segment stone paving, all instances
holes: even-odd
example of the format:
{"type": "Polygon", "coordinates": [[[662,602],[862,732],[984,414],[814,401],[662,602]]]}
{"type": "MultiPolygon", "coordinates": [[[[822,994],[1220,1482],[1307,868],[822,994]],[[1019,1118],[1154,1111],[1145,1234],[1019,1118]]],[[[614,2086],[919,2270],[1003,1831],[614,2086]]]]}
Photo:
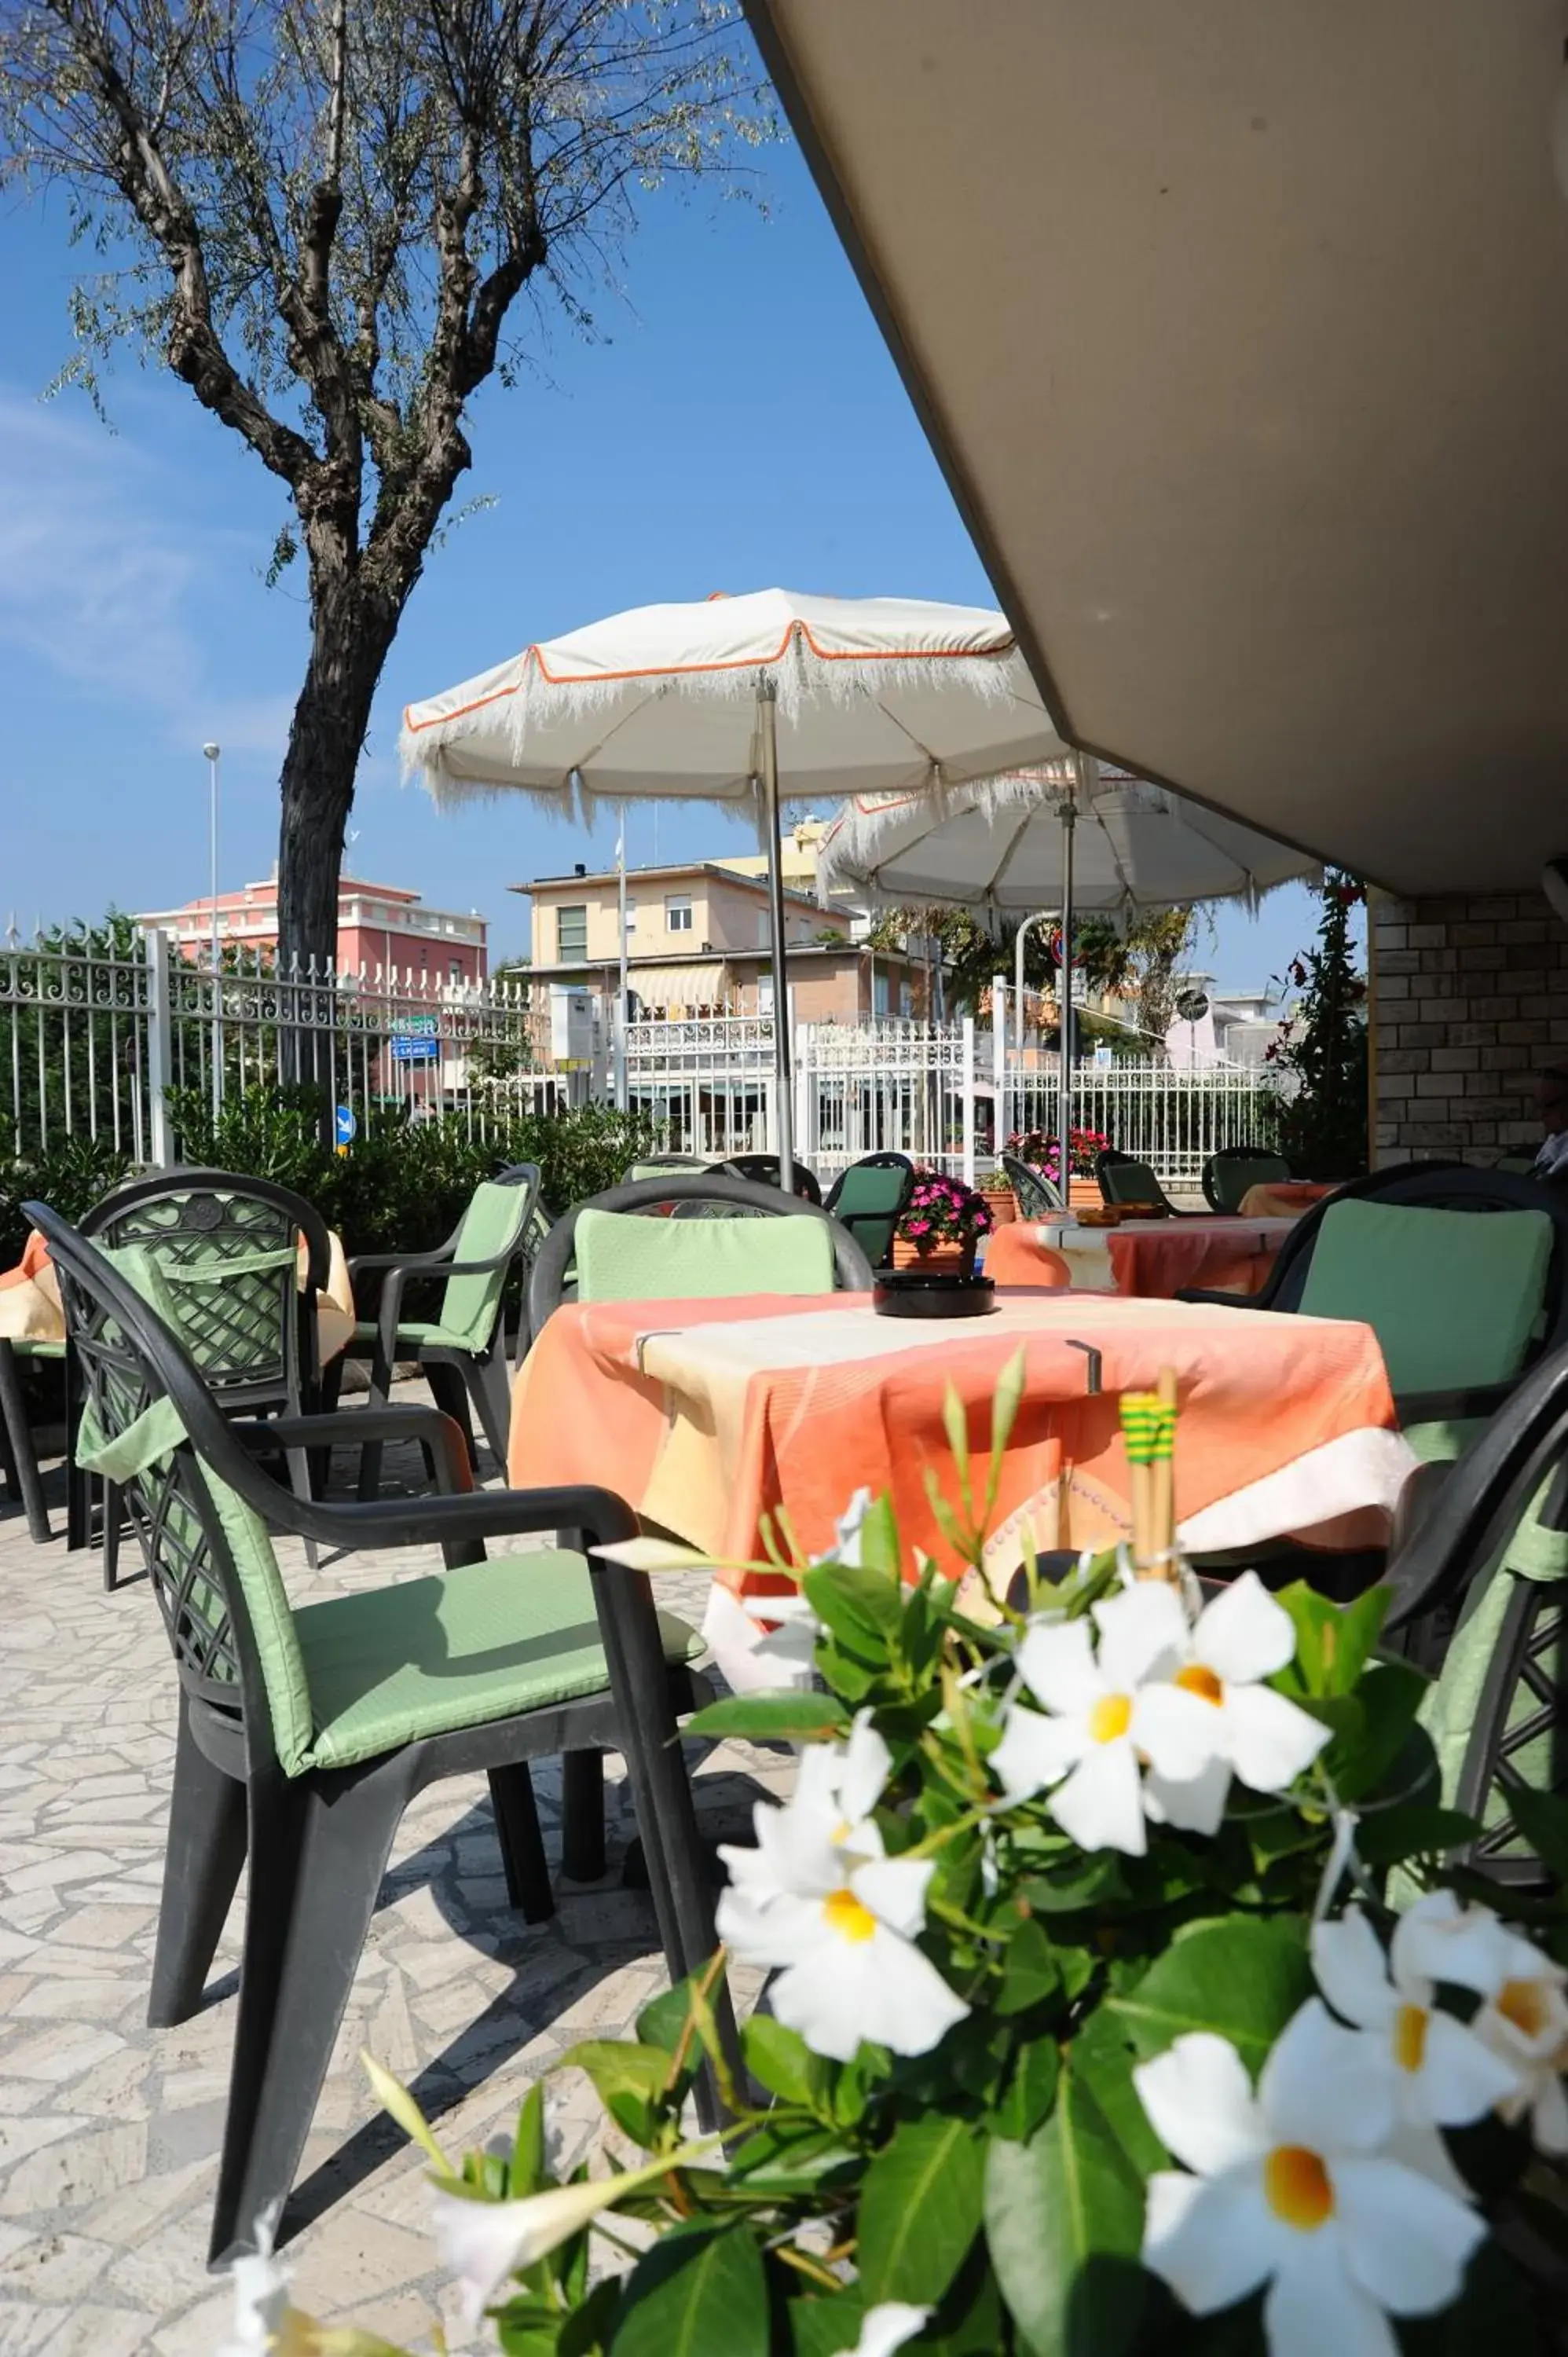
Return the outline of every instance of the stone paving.
{"type": "MultiPolygon", "coordinates": [[[[47,1549],[30,1544],[20,1511],[0,1497],[0,2357],[211,2357],[225,2339],[232,2297],[204,2267],[232,2030],[242,1881],[200,2013],[180,2028],[153,2033],[145,2022],[175,1722],[174,1668],[145,1576],[104,1595],[96,1555],[65,1552],[62,1474],[46,1475],[58,1535],[47,1549]]],[[[291,2258],[300,2305],[422,2350],[439,2314],[455,2350],[486,2345],[463,2337],[426,2235],[427,2190],[416,2158],[375,2104],[355,2057],[365,2047],[415,2088],[450,2150],[509,2133],[525,2088],[577,2039],[628,2032],[640,2006],[667,1983],[649,1897],[620,1883],[632,1813],[614,1760],[607,1789],[611,1868],[601,1884],[557,1884],[557,1916],[531,1929],[507,1908],[485,1780],[452,1780],[423,1794],[405,1817],[298,2179],[291,2258]]],[[[789,1755],[737,1745],[688,1746],[704,1832],[746,1839],[752,1800],[789,1785],[789,1755]]],[[[279,1558],[299,1599],[432,1567],[428,1553],[353,1556],[308,1571],[296,1544],[283,1543],[279,1558]]],[[[571,2161],[593,2148],[602,2116],[585,2079],[561,2073],[558,2126],[571,2161]]],[[[552,1764],[534,1771],[548,1846],[557,1856],[559,1778],[552,1764]]],[[[703,1580],[661,1581],[660,1604],[699,1618],[703,1580]]]]}

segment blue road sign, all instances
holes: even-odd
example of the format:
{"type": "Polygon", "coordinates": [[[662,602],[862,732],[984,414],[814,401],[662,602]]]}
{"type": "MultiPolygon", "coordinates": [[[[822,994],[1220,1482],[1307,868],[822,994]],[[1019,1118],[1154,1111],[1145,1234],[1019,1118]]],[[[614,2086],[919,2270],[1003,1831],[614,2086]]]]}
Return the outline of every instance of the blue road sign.
{"type": "Polygon", "coordinates": [[[336,1109],[335,1125],[335,1143],[340,1146],[345,1146],[351,1143],[357,1133],[357,1121],[351,1108],[339,1104],[336,1109]]]}
{"type": "Polygon", "coordinates": [[[422,1032],[412,1034],[405,1033],[392,1034],[390,1042],[390,1051],[392,1060],[406,1063],[438,1062],[440,1055],[439,1040],[434,1036],[422,1032]]]}

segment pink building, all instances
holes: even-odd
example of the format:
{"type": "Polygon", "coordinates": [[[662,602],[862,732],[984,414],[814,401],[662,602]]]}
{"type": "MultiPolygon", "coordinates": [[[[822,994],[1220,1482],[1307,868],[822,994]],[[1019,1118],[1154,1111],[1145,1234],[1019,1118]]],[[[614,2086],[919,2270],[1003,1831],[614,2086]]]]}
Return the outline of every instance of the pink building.
{"type": "MultiPolygon", "coordinates": [[[[343,877],[338,887],[338,963],[339,973],[395,975],[400,986],[411,982],[414,990],[476,984],[487,978],[487,920],[472,910],[466,915],[425,907],[418,892],[343,877]]],[[[276,877],[217,896],[218,934],[220,948],[232,947],[253,953],[275,948],[277,934],[276,877]]],[[[142,914],[143,928],[172,933],[185,956],[196,958],[211,943],[214,902],[207,896],[169,910],[142,914]]]]}

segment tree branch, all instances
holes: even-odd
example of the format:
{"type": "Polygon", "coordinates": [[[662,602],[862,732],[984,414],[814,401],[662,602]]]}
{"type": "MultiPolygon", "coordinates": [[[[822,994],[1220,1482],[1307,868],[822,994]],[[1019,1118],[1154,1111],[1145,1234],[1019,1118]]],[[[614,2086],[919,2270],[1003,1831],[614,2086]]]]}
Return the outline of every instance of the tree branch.
{"type": "Polygon", "coordinates": [[[214,325],[209,285],[197,219],[173,176],[109,45],[94,28],[77,27],[79,52],[95,74],[103,102],[120,134],[108,167],[120,192],[151,236],[174,277],[174,317],[168,338],[168,363],[208,409],[245,439],[270,469],[296,491],[318,462],[310,442],[274,414],[235,371],[214,325]]]}

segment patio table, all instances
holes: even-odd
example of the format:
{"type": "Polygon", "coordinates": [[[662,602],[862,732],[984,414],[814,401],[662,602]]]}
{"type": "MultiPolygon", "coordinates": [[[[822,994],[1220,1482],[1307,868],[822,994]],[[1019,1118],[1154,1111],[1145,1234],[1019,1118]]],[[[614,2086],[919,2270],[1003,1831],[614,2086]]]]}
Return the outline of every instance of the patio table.
{"type": "Polygon", "coordinates": [[[1262,1288],[1283,1241],[1294,1224],[1294,1217],[1262,1219],[1218,1215],[1132,1222],[1114,1228],[1082,1228],[1069,1220],[1016,1222],[999,1229],[989,1240],[983,1266],[999,1286],[1069,1287],[1148,1298],[1172,1298],[1180,1288],[1196,1287],[1252,1295],[1262,1288]]]}
{"type": "MultiPolygon", "coordinates": [[[[600,1481],[623,1494],[645,1520],[725,1565],[757,1558],[761,1515],[782,1505],[802,1546],[816,1554],[832,1545],[834,1523],[858,1486],[892,1492],[904,1540],[957,1568],[924,1495],[924,1469],[952,1484],[940,1414],[950,1378],[969,1407],[973,1446],[986,1448],[989,1405],[999,1372],[1022,1343],[1027,1359],[1025,1396],[1005,1456],[986,1570],[1004,1580],[1027,1549],[1105,1544],[1128,1534],[1130,1486],[1116,1397],[1174,1367],[1181,1397],[1176,1488],[1180,1537],[1205,1552],[1294,1534],[1332,1546],[1380,1544],[1414,1456],[1398,1432],[1386,1373],[1372,1329],[1357,1323],[1105,1296],[1032,1294],[1005,1296],[992,1317],[954,1324],[880,1318],[864,1297],[565,1305],[547,1321],[514,1387],[508,1471],[514,1485],[600,1481]],[[1100,1394],[1090,1397],[1087,1346],[1099,1355],[1100,1394]]],[[[753,1629],[734,1598],[778,1591],[774,1577],[722,1569],[705,1629],[731,1681],[736,1641],[753,1629]]]]}

